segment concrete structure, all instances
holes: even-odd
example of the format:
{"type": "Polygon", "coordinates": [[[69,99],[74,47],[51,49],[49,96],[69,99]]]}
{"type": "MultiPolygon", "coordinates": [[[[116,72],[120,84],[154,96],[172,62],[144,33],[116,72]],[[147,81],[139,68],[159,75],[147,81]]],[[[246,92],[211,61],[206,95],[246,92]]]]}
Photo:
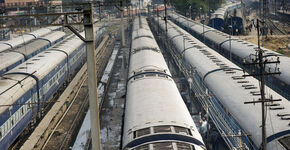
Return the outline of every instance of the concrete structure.
{"type": "MultiPolygon", "coordinates": [[[[5,4],[12,3],[22,3],[33,2],[37,2],[40,0],[5,0],[5,2],[5,4]]],[[[1,0],[3,1],[4,1],[4,0],[1,0]]]]}

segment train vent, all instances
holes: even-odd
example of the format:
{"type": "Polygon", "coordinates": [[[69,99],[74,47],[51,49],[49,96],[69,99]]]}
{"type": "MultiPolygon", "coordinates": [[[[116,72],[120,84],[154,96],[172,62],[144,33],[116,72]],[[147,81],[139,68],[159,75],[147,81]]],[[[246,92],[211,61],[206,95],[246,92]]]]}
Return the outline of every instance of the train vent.
{"type": "Polygon", "coordinates": [[[138,146],[139,147],[132,149],[135,150],[149,150],[149,144],[144,145],[138,146]]]}
{"type": "Polygon", "coordinates": [[[153,37],[148,35],[141,35],[143,36],[138,36],[133,39],[135,40],[141,38],[145,38],[143,37],[148,38],[154,39],[153,38],[153,37]]]}
{"type": "Polygon", "coordinates": [[[248,86],[243,88],[247,89],[245,90],[253,89],[257,89],[257,87],[253,86],[248,86]]]}
{"type": "Polygon", "coordinates": [[[272,106],[268,108],[271,110],[281,110],[286,109],[284,107],[280,106],[272,106]]]}
{"type": "Polygon", "coordinates": [[[154,150],[174,150],[172,143],[173,142],[161,142],[159,143],[154,143],[153,146],[154,150]]]}
{"type": "Polygon", "coordinates": [[[226,72],[226,74],[232,74],[236,73],[233,69],[227,68],[226,68],[222,70],[226,72]]]}
{"type": "Polygon", "coordinates": [[[261,96],[261,95],[260,91],[251,91],[250,93],[254,96],[261,96]]]}
{"type": "Polygon", "coordinates": [[[290,120],[290,114],[288,113],[283,113],[281,114],[277,114],[277,116],[281,118],[283,120],[290,120]]]}
{"type": "Polygon", "coordinates": [[[213,59],[218,59],[214,56],[207,56],[208,58],[213,59]]]}
{"type": "MultiPolygon", "coordinates": [[[[241,80],[246,78],[242,76],[241,76],[232,76],[232,79],[237,80],[241,80]]],[[[238,81],[238,83],[248,83],[250,81],[238,81]]]]}
{"type": "Polygon", "coordinates": [[[280,104],[278,103],[272,103],[274,102],[266,104],[267,108],[268,107],[280,106],[280,104]]]}
{"type": "Polygon", "coordinates": [[[279,138],[279,142],[286,148],[284,149],[290,150],[290,136],[285,136],[287,137],[284,137],[280,139],[279,138]]]}
{"type": "Polygon", "coordinates": [[[195,150],[194,146],[187,143],[182,143],[178,142],[176,143],[177,147],[177,150],[195,150]]]}
{"type": "Polygon", "coordinates": [[[193,46],[194,48],[201,49],[202,47],[198,45],[193,46]]]}
{"type": "Polygon", "coordinates": [[[170,126],[155,126],[154,129],[154,133],[168,132],[172,132],[170,126]]]}
{"type": "Polygon", "coordinates": [[[144,46],[146,47],[137,48],[132,51],[133,55],[134,54],[143,50],[151,50],[159,53],[161,51],[157,48],[151,47],[144,46]]]}
{"type": "Polygon", "coordinates": [[[20,67],[17,69],[27,69],[27,67],[20,67]]]}
{"type": "Polygon", "coordinates": [[[255,85],[251,84],[245,84],[241,86],[245,88],[249,87],[253,87],[255,85]]]}

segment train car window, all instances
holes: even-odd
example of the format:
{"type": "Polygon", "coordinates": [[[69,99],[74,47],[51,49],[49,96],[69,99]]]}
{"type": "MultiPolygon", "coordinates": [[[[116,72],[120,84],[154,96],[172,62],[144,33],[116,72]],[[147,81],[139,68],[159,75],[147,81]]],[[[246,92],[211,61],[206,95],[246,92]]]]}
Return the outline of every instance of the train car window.
{"type": "Polygon", "coordinates": [[[188,130],[187,128],[176,126],[174,126],[176,134],[177,133],[182,134],[189,135],[188,130]]]}
{"type": "Polygon", "coordinates": [[[135,130],[133,133],[133,139],[135,139],[137,137],[136,132],[135,130]]]}
{"type": "Polygon", "coordinates": [[[190,144],[186,143],[177,142],[176,144],[177,146],[177,150],[195,150],[194,146],[190,144]]]}
{"type": "Polygon", "coordinates": [[[284,88],[285,84],[285,83],[281,82],[281,84],[284,88]]]}
{"type": "Polygon", "coordinates": [[[14,114],[11,118],[11,129],[14,124],[14,114]]]}
{"type": "Polygon", "coordinates": [[[290,136],[285,136],[287,137],[284,137],[278,140],[287,150],[290,150],[290,136]]]}
{"type": "Polygon", "coordinates": [[[10,120],[8,119],[6,123],[7,131],[5,132],[8,132],[10,128],[10,120]]]}
{"type": "Polygon", "coordinates": [[[150,134],[150,128],[146,128],[138,130],[136,132],[136,138],[142,136],[149,134],[150,134]]]}
{"type": "Polygon", "coordinates": [[[150,148],[149,149],[149,144],[145,144],[147,145],[142,145],[135,148],[132,150],[149,150],[150,148]]]}
{"type": "Polygon", "coordinates": [[[4,133],[6,134],[8,131],[8,121],[6,121],[4,125],[4,133]]]}
{"type": "Polygon", "coordinates": [[[153,146],[154,150],[174,150],[172,143],[173,142],[161,142],[159,143],[154,143],[153,146]]]}
{"type": "Polygon", "coordinates": [[[167,132],[172,132],[170,126],[154,126],[154,133],[167,132]]]}
{"type": "Polygon", "coordinates": [[[19,110],[15,112],[15,122],[17,122],[19,118],[19,110]]]}

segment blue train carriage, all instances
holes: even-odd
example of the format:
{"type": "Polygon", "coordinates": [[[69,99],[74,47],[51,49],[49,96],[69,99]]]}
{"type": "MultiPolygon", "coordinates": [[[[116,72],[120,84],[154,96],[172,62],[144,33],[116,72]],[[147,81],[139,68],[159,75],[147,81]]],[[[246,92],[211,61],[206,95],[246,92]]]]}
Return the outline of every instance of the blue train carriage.
{"type": "MultiPolygon", "coordinates": [[[[244,78],[242,69],[202,43],[177,26],[173,24],[169,21],[167,34],[171,44],[176,50],[183,57],[187,64],[196,69],[193,75],[195,83],[193,87],[195,95],[203,95],[207,87],[211,96],[210,105],[210,116],[221,134],[238,134],[240,130],[242,134],[249,134],[252,136],[242,138],[242,146],[246,147],[250,149],[258,150],[262,142],[261,141],[261,104],[243,104],[247,101],[256,100],[260,99],[259,82],[255,78],[251,77],[244,78]]],[[[288,121],[290,114],[290,102],[279,94],[267,87],[266,88],[266,98],[281,99],[281,101],[268,103],[266,105],[267,120],[266,125],[267,145],[268,149],[283,150],[288,150],[290,146],[289,142],[290,138],[290,125],[288,121]]],[[[232,137],[225,137],[224,139],[230,148],[239,147],[239,139],[232,137]]],[[[163,31],[165,30],[165,24],[160,22],[160,26],[163,31]]],[[[205,101],[200,101],[204,105],[205,101]]]]}
{"type": "Polygon", "coordinates": [[[7,50],[0,52],[0,76],[6,72],[10,70],[28,59],[43,51],[57,43],[64,39],[65,35],[65,33],[61,31],[53,31],[53,32],[47,35],[38,38],[27,44],[17,48],[13,49],[7,50]]]}
{"type": "Polygon", "coordinates": [[[0,148],[6,149],[11,145],[38,113],[49,99],[66,80],[72,72],[80,67],[86,56],[85,45],[77,36],[71,37],[65,42],[46,51],[41,53],[30,59],[25,63],[20,65],[3,75],[0,80],[0,99],[1,105],[11,105],[13,106],[1,107],[0,121],[0,148]]]}
{"type": "MultiPolygon", "coordinates": [[[[247,62],[251,62],[250,55],[256,54],[257,45],[235,38],[231,37],[231,40],[229,40],[230,36],[227,34],[207,26],[203,26],[202,24],[195,22],[191,20],[189,21],[183,16],[175,13],[168,14],[172,20],[179,25],[184,29],[188,30],[190,34],[197,38],[201,41],[205,41],[205,44],[212,48],[222,55],[236,64],[240,67],[245,69],[249,72],[258,72],[257,68],[248,67],[243,65],[243,61],[245,58],[247,62]]],[[[273,89],[287,99],[290,100],[290,71],[288,65],[290,62],[290,58],[265,48],[262,49],[266,52],[263,55],[272,56],[267,59],[273,59],[277,60],[275,56],[279,56],[281,62],[278,66],[281,72],[281,75],[277,75],[267,76],[266,80],[265,80],[268,86],[273,89]]],[[[270,68],[266,68],[266,72],[270,71],[274,71],[277,66],[271,65],[266,65],[270,68]]]]}
{"type": "Polygon", "coordinates": [[[224,29],[224,22],[225,24],[224,18],[224,14],[221,12],[216,11],[216,12],[212,14],[208,24],[208,26],[212,27],[218,30],[223,31],[224,29]]]}
{"type": "Polygon", "coordinates": [[[226,21],[225,25],[227,30],[227,34],[228,33],[232,35],[238,35],[243,34],[244,30],[244,24],[243,26],[244,21],[244,17],[242,11],[241,7],[240,9],[237,8],[230,11],[227,11],[226,16],[225,14],[226,21]]]}
{"type": "Polygon", "coordinates": [[[139,18],[134,20],[130,60],[128,84],[127,85],[127,91],[125,112],[122,147],[123,150],[152,149],[175,149],[204,150],[205,146],[201,137],[181,96],[173,79],[172,78],[163,56],[145,19],[142,17],[140,21],[139,18]]]}
{"type": "Polygon", "coordinates": [[[234,2],[234,3],[230,1],[226,1],[228,2],[223,6],[215,11],[215,12],[211,14],[211,17],[209,21],[208,26],[209,26],[215,29],[222,31],[224,31],[224,29],[227,29],[226,26],[227,17],[226,19],[227,11],[229,11],[235,8],[239,8],[240,4],[240,2],[234,2]]]}

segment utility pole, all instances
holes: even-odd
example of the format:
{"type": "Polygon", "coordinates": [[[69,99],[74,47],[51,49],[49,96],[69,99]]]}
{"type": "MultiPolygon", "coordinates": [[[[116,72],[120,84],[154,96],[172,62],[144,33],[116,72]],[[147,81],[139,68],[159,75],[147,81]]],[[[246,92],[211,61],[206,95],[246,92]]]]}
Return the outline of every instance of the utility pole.
{"type": "Polygon", "coordinates": [[[165,26],[166,34],[168,30],[167,27],[167,0],[164,0],[165,14],[164,21],[165,19],[165,26]]]}
{"type": "Polygon", "coordinates": [[[256,57],[252,63],[246,63],[245,59],[244,61],[244,65],[250,65],[259,66],[256,68],[260,68],[260,69],[259,73],[246,75],[243,75],[243,77],[254,76],[259,76],[260,78],[260,89],[261,99],[254,101],[244,102],[244,104],[250,104],[261,103],[262,111],[262,144],[261,146],[262,150],[266,150],[267,148],[267,144],[266,137],[267,139],[266,130],[266,120],[265,107],[265,103],[270,102],[281,101],[281,99],[277,99],[275,100],[271,98],[267,99],[265,97],[265,75],[275,75],[279,74],[280,76],[281,72],[280,73],[279,68],[275,68],[274,72],[270,72],[270,69],[268,73],[265,72],[266,63],[267,64],[280,64],[279,57],[277,57],[277,61],[269,61],[265,58],[267,58],[267,56],[263,56],[264,51],[260,48],[259,31],[259,21],[257,18],[257,25],[258,43],[258,47],[256,57]]]}
{"type": "Polygon", "coordinates": [[[124,14],[123,2],[124,1],[120,0],[120,5],[121,19],[121,33],[122,43],[122,47],[126,46],[125,45],[125,40],[124,25],[124,19],[123,14],[124,16],[123,12],[124,14]]]}
{"type": "Polygon", "coordinates": [[[139,4],[138,2],[139,6],[139,18],[141,14],[141,0],[139,0],[139,4]]]}
{"type": "Polygon", "coordinates": [[[90,5],[85,7],[84,12],[84,18],[85,36],[86,42],[87,62],[88,81],[89,95],[89,104],[91,115],[91,130],[92,146],[92,150],[101,150],[100,136],[100,132],[99,111],[99,107],[97,99],[97,82],[96,67],[95,52],[94,39],[93,18],[93,5],[91,2],[90,5]]]}
{"type": "Polygon", "coordinates": [[[103,6],[103,3],[101,1],[97,1],[97,2],[99,9],[99,16],[100,22],[102,18],[101,13],[101,6],[103,6]]]}
{"type": "Polygon", "coordinates": [[[129,23],[130,20],[130,9],[128,0],[126,0],[126,4],[127,12],[127,19],[129,23]]]}

